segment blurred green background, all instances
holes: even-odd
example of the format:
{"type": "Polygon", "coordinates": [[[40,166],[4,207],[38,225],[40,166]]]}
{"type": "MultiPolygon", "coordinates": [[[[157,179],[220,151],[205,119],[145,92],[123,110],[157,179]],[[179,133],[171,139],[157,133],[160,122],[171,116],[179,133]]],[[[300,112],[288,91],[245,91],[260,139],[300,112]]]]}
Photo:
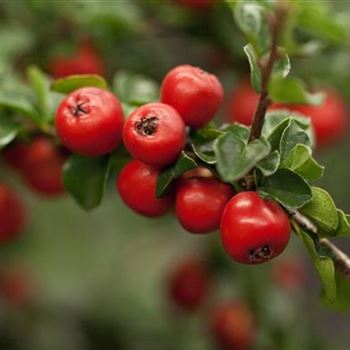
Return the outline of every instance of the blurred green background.
{"type": "MultiPolygon", "coordinates": [[[[34,194],[24,186],[15,174],[2,165],[2,180],[14,185],[23,198],[28,210],[28,226],[20,239],[0,248],[1,264],[23,265],[38,286],[35,304],[25,309],[9,306],[4,299],[0,305],[0,349],[67,350],[93,349],[160,350],[174,349],[197,350],[214,349],[208,333],[206,311],[189,316],[173,310],[166,293],[167,277],[171,268],[188,255],[215,254],[214,260],[226,266],[223,270],[214,264],[216,290],[214,299],[229,298],[246,299],[259,315],[259,335],[255,350],[312,349],[349,350],[348,326],[350,319],[348,312],[337,313],[321,305],[319,298],[319,284],[300,243],[294,238],[285,255],[301,257],[307,278],[300,291],[293,294],[276,287],[271,278],[272,262],[263,267],[238,266],[223,256],[217,235],[197,236],[185,233],[171,215],[156,220],[146,219],[134,214],[122,204],[112,182],[101,206],[92,212],[83,212],[71,198],[47,199],[34,194]]],[[[33,63],[51,75],[50,65],[57,56],[73,56],[81,40],[90,39],[101,55],[109,81],[126,71],[143,74],[159,82],[168,70],[175,65],[185,63],[193,64],[218,74],[225,87],[227,98],[240,79],[249,73],[242,47],[246,41],[235,25],[229,6],[219,1],[209,10],[199,12],[167,0],[62,1],[6,0],[0,2],[0,88],[22,79],[26,67],[33,63]]],[[[337,88],[350,102],[350,54],[348,49],[331,46],[308,57],[292,57],[293,72],[313,84],[329,84],[337,88]]],[[[349,212],[350,140],[346,137],[337,144],[319,152],[318,159],[327,169],[321,184],[333,195],[338,206],[349,212]]],[[[332,5],[346,18],[350,18],[350,2],[333,1],[332,5]]],[[[350,245],[343,240],[339,244],[350,253],[350,245]]],[[[225,119],[225,107],[219,117],[225,119]]]]}

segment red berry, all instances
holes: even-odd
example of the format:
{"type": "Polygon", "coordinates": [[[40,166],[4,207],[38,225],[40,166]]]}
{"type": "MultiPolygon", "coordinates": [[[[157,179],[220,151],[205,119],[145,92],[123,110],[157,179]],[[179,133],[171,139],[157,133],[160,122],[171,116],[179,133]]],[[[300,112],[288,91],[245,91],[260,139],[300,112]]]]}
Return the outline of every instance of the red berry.
{"type": "Polygon", "coordinates": [[[170,70],[162,82],[161,91],[161,101],[170,105],[176,109],[184,120],[185,124],[195,128],[199,128],[204,126],[212,120],[218,111],[223,100],[223,87],[215,75],[207,73],[199,68],[188,65],[181,65],[170,70]]]}
{"type": "Polygon", "coordinates": [[[183,179],[178,186],[176,192],[176,215],[183,228],[192,233],[208,233],[213,231],[219,229],[221,216],[226,204],[233,195],[233,191],[231,187],[213,178],[197,178],[183,179]]]}
{"type": "Polygon", "coordinates": [[[90,42],[86,42],[81,44],[76,53],[75,53],[70,57],[58,57],[53,60],[50,65],[50,71],[54,78],[60,78],[71,75],[78,74],[95,74],[104,75],[104,65],[100,55],[94,46],[90,42]]]}
{"type": "Polygon", "coordinates": [[[255,112],[258,104],[259,96],[252,88],[249,80],[242,80],[233,92],[230,98],[229,107],[229,123],[238,122],[247,125],[251,125],[253,118],[255,112]]]}
{"type": "Polygon", "coordinates": [[[252,348],[256,338],[256,326],[254,316],[248,307],[244,304],[240,302],[226,302],[218,305],[212,310],[210,322],[211,330],[215,341],[222,349],[229,350],[247,350],[252,348]]]}
{"type": "Polygon", "coordinates": [[[170,207],[172,201],[170,197],[156,198],[156,185],[158,173],[158,170],[136,160],[132,160],[122,169],[117,179],[117,188],[124,203],[136,212],[142,215],[150,217],[157,217],[166,213],[170,207]]]}
{"type": "Polygon", "coordinates": [[[109,92],[98,88],[90,87],[86,87],[77,90],[68,95],[61,103],[56,113],[56,127],[57,133],[63,144],[72,151],[87,156],[97,156],[109,153],[113,150],[120,144],[123,124],[123,112],[118,98],[109,92]]]}
{"type": "Polygon", "coordinates": [[[196,310],[201,306],[208,295],[211,283],[209,273],[205,264],[199,259],[193,258],[184,261],[175,268],[171,275],[169,285],[169,292],[172,302],[179,308],[188,312],[196,310]]]}
{"type": "Polygon", "coordinates": [[[6,265],[1,268],[0,275],[0,296],[9,304],[16,307],[23,307],[28,305],[32,303],[38,291],[38,286],[32,273],[22,266],[6,265]]]}
{"type": "Polygon", "coordinates": [[[195,10],[197,9],[200,10],[208,9],[214,5],[214,0],[177,0],[175,1],[181,5],[182,5],[195,10]]]}
{"type": "Polygon", "coordinates": [[[22,163],[23,165],[21,171],[25,181],[32,189],[41,194],[55,196],[64,193],[64,188],[62,180],[62,170],[66,157],[62,150],[57,147],[52,140],[45,137],[38,137],[28,144],[26,149],[22,156],[23,158],[22,163]]]}
{"type": "Polygon", "coordinates": [[[227,204],[222,215],[220,228],[222,244],[227,253],[235,260],[241,263],[250,264],[258,264],[267,261],[280,254],[285,248],[290,238],[291,228],[288,216],[278,204],[271,200],[267,200],[260,197],[257,192],[249,191],[237,194],[227,204]]]}
{"type": "Polygon", "coordinates": [[[184,147],[186,134],[184,122],[176,110],[170,106],[162,103],[150,103],[135,109],[128,118],[124,126],[123,133],[123,139],[126,147],[133,157],[147,164],[159,167],[165,166],[175,161],[178,157],[184,147]]]}
{"type": "Polygon", "coordinates": [[[25,213],[24,208],[21,202],[16,195],[10,188],[3,184],[0,184],[0,243],[3,243],[15,238],[20,232],[23,228],[25,223],[25,213]]]}
{"type": "Polygon", "coordinates": [[[306,279],[305,271],[305,267],[304,267],[300,257],[291,257],[276,262],[272,268],[272,278],[276,285],[282,289],[286,290],[287,292],[292,291],[296,291],[300,290],[302,286],[306,279]]]}
{"type": "Polygon", "coordinates": [[[283,108],[300,113],[311,118],[311,122],[315,132],[317,146],[325,146],[341,138],[346,130],[347,118],[347,108],[342,97],[338,92],[331,90],[325,90],[325,99],[323,103],[317,106],[305,105],[281,104],[274,104],[270,109],[281,109],[283,108]]]}

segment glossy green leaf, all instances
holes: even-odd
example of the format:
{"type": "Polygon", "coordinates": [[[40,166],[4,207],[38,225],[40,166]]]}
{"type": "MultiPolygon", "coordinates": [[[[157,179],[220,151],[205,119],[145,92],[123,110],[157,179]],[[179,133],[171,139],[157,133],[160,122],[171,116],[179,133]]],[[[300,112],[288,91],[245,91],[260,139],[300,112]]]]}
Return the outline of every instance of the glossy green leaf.
{"type": "Polygon", "coordinates": [[[276,150],[274,151],[264,158],[257,164],[257,168],[261,171],[264,176],[270,176],[276,172],[279,166],[280,162],[280,157],[279,152],[276,150]]]}
{"type": "Polygon", "coordinates": [[[324,294],[328,301],[332,303],[336,300],[336,295],[337,291],[336,289],[335,274],[335,270],[333,260],[323,252],[318,243],[317,237],[313,237],[309,234],[300,230],[297,231],[299,236],[305,244],[315,267],[321,281],[323,288],[324,294]]]}
{"type": "Polygon", "coordinates": [[[254,89],[257,93],[261,93],[261,72],[258,63],[258,59],[253,46],[249,44],[243,47],[244,51],[248,59],[250,67],[250,74],[251,84],[254,89]]]}
{"type": "Polygon", "coordinates": [[[156,194],[158,198],[163,197],[167,192],[169,188],[174,180],[182,175],[186,172],[195,168],[198,166],[195,160],[193,159],[183,151],[180,156],[176,163],[165,169],[159,174],[157,181],[157,185],[156,194]]]}
{"type": "Polygon", "coordinates": [[[290,72],[291,68],[291,65],[289,57],[287,52],[283,47],[279,47],[278,50],[279,57],[275,63],[273,67],[273,74],[274,76],[278,76],[284,78],[286,78],[290,72]]]}
{"type": "Polygon", "coordinates": [[[321,188],[317,187],[312,187],[312,197],[311,201],[301,208],[300,207],[300,212],[305,215],[317,226],[318,230],[318,234],[323,235],[335,235],[339,224],[339,215],[336,207],[332,198],[326,191],[321,188]]]}
{"type": "Polygon", "coordinates": [[[11,121],[4,119],[6,118],[1,118],[0,121],[0,148],[2,148],[7,145],[12,141],[14,140],[18,133],[20,128],[20,125],[11,121]]]}
{"type": "Polygon", "coordinates": [[[130,73],[125,71],[119,71],[115,76],[113,82],[113,90],[118,96],[122,101],[128,103],[132,105],[141,105],[149,102],[153,102],[159,100],[159,85],[154,81],[144,76],[130,73]]]}
{"type": "Polygon", "coordinates": [[[51,84],[51,90],[59,93],[68,94],[80,88],[87,87],[94,87],[102,89],[108,90],[108,85],[105,79],[99,75],[89,74],[84,74],[80,75],[73,75],[56,80],[51,84]]]}
{"type": "Polygon", "coordinates": [[[308,184],[302,177],[290,170],[286,169],[280,169],[271,176],[265,178],[262,184],[258,189],[259,193],[266,197],[272,198],[281,204],[285,207],[291,209],[295,209],[299,208],[303,206],[311,200],[312,196],[311,188],[308,184]]]}
{"type": "Polygon", "coordinates": [[[282,119],[278,124],[273,127],[269,134],[267,133],[266,132],[268,142],[270,143],[272,151],[273,150],[279,150],[281,139],[284,132],[287,127],[290,126],[291,122],[292,122],[292,118],[288,118],[282,119]]]}
{"type": "Polygon", "coordinates": [[[298,144],[302,144],[307,146],[311,146],[311,141],[309,136],[306,132],[295,120],[291,120],[288,126],[284,129],[280,140],[279,151],[280,151],[282,164],[290,155],[290,153],[294,147],[298,144]]]}
{"type": "Polygon", "coordinates": [[[269,154],[270,150],[270,144],[264,139],[257,139],[247,145],[242,141],[229,132],[217,139],[214,143],[214,150],[216,155],[217,161],[216,167],[219,174],[225,182],[232,182],[240,179],[246,175],[251,170],[255,167],[258,162],[269,154]]]}
{"type": "Polygon", "coordinates": [[[283,161],[282,167],[288,168],[292,170],[308,180],[316,180],[322,177],[324,171],[324,167],[319,164],[312,156],[312,150],[308,146],[301,144],[297,144],[290,152],[286,159],[283,161]]]}
{"type": "Polygon", "coordinates": [[[63,181],[66,189],[83,209],[88,210],[96,207],[101,203],[105,187],[109,172],[109,157],[86,157],[75,154],[68,159],[64,166],[63,173],[63,181]]]}
{"type": "Polygon", "coordinates": [[[268,88],[269,93],[271,97],[274,102],[279,102],[297,104],[311,104],[318,105],[322,103],[324,97],[323,93],[316,93],[312,94],[307,91],[304,83],[300,80],[296,78],[289,77],[285,78],[278,76],[273,76],[270,80],[268,88]]]}
{"type": "Polygon", "coordinates": [[[255,3],[251,2],[239,1],[234,8],[234,14],[236,22],[241,31],[247,35],[254,38],[258,37],[261,31],[263,25],[262,8],[261,6],[255,3]]]}
{"type": "Polygon", "coordinates": [[[349,214],[345,214],[342,210],[337,209],[337,211],[339,219],[339,224],[336,231],[336,235],[339,236],[350,236],[350,216],[349,214]]]}
{"type": "Polygon", "coordinates": [[[234,123],[234,124],[227,125],[222,128],[223,131],[232,133],[233,135],[245,143],[247,144],[250,131],[250,128],[242,124],[238,123],[234,123]]]}

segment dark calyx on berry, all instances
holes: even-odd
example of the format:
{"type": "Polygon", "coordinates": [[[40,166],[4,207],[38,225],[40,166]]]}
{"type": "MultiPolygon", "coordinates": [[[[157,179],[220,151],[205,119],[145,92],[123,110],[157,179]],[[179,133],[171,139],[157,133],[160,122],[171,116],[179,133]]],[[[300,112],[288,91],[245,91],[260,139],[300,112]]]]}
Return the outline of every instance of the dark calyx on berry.
{"type": "Polygon", "coordinates": [[[90,111],[90,107],[87,99],[83,99],[85,100],[78,100],[76,104],[77,105],[71,106],[71,108],[70,109],[72,114],[77,117],[88,114],[90,111]]]}
{"type": "Polygon", "coordinates": [[[151,113],[150,113],[135,123],[135,127],[138,134],[145,136],[150,136],[154,134],[157,131],[159,120],[157,116],[151,113]]]}
{"type": "Polygon", "coordinates": [[[262,245],[264,246],[255,249],[251,249],[249,252],[249,255],[251,262],[256,263],[263,262],[261,261],[269,260],[272,256],[273,252],[272,251],[268,245],[262,245]]]}

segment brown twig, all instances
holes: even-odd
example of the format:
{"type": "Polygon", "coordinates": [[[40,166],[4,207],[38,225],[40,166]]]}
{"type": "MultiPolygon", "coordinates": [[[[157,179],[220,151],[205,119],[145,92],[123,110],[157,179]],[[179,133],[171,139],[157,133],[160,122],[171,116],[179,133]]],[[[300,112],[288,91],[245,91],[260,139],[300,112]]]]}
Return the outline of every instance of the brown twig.
{"type": "Polygon", "coordinates": [[[249,142],[250,142],[260,137],[267,109],[271,103],[271,101],[268,95],[268,85],[271,75],[275,61],[278,59],[278,44],[280,35],[286,19],[287,15],[288,8],[281,2],[279,2],[275,13],[271,16],[269,21],[271,33],[271,41],[270,52],[268,58],[266,62],[260,62],[261,76],[261,92],[258,105],[256,111],[254,115],[249,137],[249,142]]]}
{"type": "MultiPolygon", "coordinates": [[[[347,255],[331,242],[325,238],[321,238],[319,241],[320,245],[321,245],[328,250],[331,256],[335,266],[336,270],[340,273],[346,278],[350,280],[350,259],[347,255]]],[[[293,220],[303,229],[312,233],[317,234],[317,228],[308,218],[304,216],[297,210],[289,210],[289,213],[293,220]]]]}

